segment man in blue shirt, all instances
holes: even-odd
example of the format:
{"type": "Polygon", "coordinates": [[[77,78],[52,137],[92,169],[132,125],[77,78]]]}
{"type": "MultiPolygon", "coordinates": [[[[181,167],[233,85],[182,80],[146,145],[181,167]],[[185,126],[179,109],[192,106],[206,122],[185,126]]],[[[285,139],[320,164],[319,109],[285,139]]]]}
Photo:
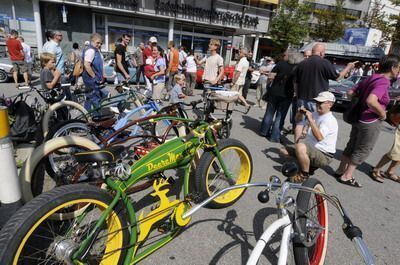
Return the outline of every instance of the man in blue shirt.
{"type": "Polygon", "coordinates": [[[63,37],[62,33],[59,31],[51,31],[50,34],[50,40],[45,43],[43,47],[42,52],[46,52],[54,54],[56,57],[56,69],[62,74],[64,74],[65,66],[65,57],[60,46],[61,40],[62,42],[63,37]]]}
{"type": "Polygon", "coordinates": [[[104,60],[100,50],[102,43],[102,36],[94,32],[91,37],[91,43],[83,52],[84,66],[84,70],[82,74],[83,81],[86,87],[86,89],[91,90],[86,93],[86,100],[83,106],[88,110],[97,108],[100,104],[101,100],[104,96],[101,90],[100,85],[103,81],[104,77],[104,73],[103,68],[104,60]]]}

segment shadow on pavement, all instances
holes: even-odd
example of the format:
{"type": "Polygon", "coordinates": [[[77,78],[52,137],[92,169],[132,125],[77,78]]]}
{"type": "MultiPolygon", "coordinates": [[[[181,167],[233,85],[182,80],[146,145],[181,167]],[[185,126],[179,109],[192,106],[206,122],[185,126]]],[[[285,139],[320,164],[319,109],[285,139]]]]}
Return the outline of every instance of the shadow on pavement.
{"type": "MultiPolygon", "coordinates": [[[[241,117],[243,118],[243,122],[240,122],[240,125],[244,126],[242,127],[248,129],[252,131],[256,134],[259,135],[260,125],[260,120],[254,118],[250,116],[244,115],[241,117]]],[[[250,113],[251,115],[251,112],[250,113]]]]}

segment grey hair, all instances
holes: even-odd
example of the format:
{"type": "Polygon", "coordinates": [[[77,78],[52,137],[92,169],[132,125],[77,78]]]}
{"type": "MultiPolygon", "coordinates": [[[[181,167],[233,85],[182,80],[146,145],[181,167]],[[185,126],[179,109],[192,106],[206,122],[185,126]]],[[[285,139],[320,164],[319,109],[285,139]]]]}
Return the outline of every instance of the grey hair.
{"type": "Polygon", "coordinates": [[[301,62],[304,58],[303,54],[301,53],[296,49],[292,48],[288,48],[287,52],[288,56],[288,63],[291,64],[297,64],[301,62]]]}
{"type": "Polygon", "coordinates": [[[249,49],[246,47],[242,47],[241,50],[246,56],[249,52],[249,49]]]}

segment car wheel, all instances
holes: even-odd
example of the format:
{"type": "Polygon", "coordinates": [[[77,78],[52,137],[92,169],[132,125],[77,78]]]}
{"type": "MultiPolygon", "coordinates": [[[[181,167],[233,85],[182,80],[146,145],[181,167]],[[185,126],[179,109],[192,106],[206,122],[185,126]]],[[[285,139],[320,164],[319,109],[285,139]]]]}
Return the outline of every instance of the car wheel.
{"type": "Polygon", "coordinates": [[[1,69],[0,70],[0,83],[4,83],[8,81],[8,76],[7,72],[1,69]]]}

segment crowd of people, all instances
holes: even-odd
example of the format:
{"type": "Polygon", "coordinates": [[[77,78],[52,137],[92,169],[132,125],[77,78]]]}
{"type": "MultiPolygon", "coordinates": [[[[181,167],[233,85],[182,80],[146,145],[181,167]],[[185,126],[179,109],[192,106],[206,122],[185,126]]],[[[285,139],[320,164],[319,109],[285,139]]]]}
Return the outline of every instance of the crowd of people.
{"type": "MultiPolygon", "coordinates": [[[[336,145],[339,129],[338,123],[331,110],[335,102],[335,97],[329,90],[329,80],[339,80],[349,75],[368,75],[366,79],[348,91],[349,97],[357,97],[358,101],[351,106],[355,120],[351,123],[352,127],[348,143],[342,155],[340,165],[334,173],[338,182],[355,187],[363,187],[353,176],[355,169],[364,162],[373,149],[379,135],[382,123],[386,118],[386,109],[390,101],[388,91],[393,79],[399,78],[400,58],[395,55],[385,55],[378,64],[363,65],[358,62],[350,62],[339,73],[330,61],[325,58],[325,45],[316,43],[310,51],[301,52],[290,48],[276,58],[265,57],[261,61],[259,69],[260,77],[257,84],[256,97],[258,107],[266,110],[260,126],[260,135],[272,142],[281,143],[283,134],[294,133],[294,144],[281,147],[280,154],[284,157],[292,156],[296,158],[300,166],[300,172],[292,181],[301,182],[308,178],[316,169],[329,165],[336,152],[336,145]],[[286,129],[284,125],[289,109],[291,129],[286,129]]],[[[166,50],[160,46],[156,37],[150,37],[147,45],[141,42],[131,55],[127,50],[132,37],[128,34],[123,34],[117,42],[114,52],[115,62],[115,78],[117,82],[131,81],[132,77],[129,71],[131,59],[136,70],[135,82],[138,86],[142,77],[145,81],[147,92],[155,101],[168,100],[173,103],[181,102],[188,96],[192,96],[196,85],[197,69],[198,65],[204,65],[204,73],[202,77],[204,88],[220,84],[224,77],[224,60],[218,53],[221,43],[216,38],[209,41],[209,55],[200,60],[192,51],[188,51],[183,47],[177,48],[173,41],[169,41],[166,50]]],[[[105,77],[104,68],[104,59],[100,49],[103,41],[102,36],[95,32],[82,50],[77,43],[73,43],[73,50],[69,56],[65,56],[60,46],[63,37],[60,31],[52,31],[47,33],[47,41],[44,45],[40,58],[42,68],[40,79],[43,89],[51,89],[58,85],[62,78],[67,78],[79,85],[85,84],[86,96],[85,108],[89,109],[98,106],[105,95],[101,88],[105,77]],[[70,70],[67,76],[65,69],[69,64],[70,70]]],[[[246,115],[252,107],[246,99],[254,65],[251,59],[252,55],[248,48],[242,47],[239,53],[239,59],[235,67],[230,89],[238,92],[240,104],[244,105],[246,115]]],[[[28,70],[31,60],[30,49],[16,31],[11,31],[7,44],[9,55],[14,67],[14,79],[18,87],[18,71],[23,72],[25,84],[29,85],[28,70]]],[[[393,147],[377,164],[371,171],[371,177],[378,182],[384,182],[384,176],[400,183],[400,177],[395,175],[395,169],[400,160],[400,131],[396,130],[393,147]],[[382,172],[382,167],[391,161],[388,171],[382,172]]]]}
{"type": "MultiPolygon", "coordinates": [[[[335,97],[329,90],[329,80],[339,80],[354,72],[358,64],[358,61],[349,63],[341,72],[337,72],[332,63],[325,59],[325,47],[321,44],[316,44],[311,51],[304,52],[303,57],[295,50],[288,49],[274,66],[263,70],[267,73],[266,92],[262,98],[267,102],[265,114],[260,127],[260,135],[272,142],[281,142],[285,119],[291,104],[292,108],[291,120],[294,137],[294,144],[281,147],[280,154],[284,157],[295,157],[300,165],[300,173],[292,179],[296,182],[301,182],[308,178],[316,169],[329,165],[336,152],[336,145],[339,129],[337,120],[331,111],[335,101],[335,97]]],[[[396,55],[390,54],[383,57],[372,73],[363,81],[359,83],[347,92],[348,96],[357,98],[350,108],[353,121],[349,140],[341,157],[341,162],[334,175],[338,182],[349,186],[361,188],[362,186],[353,176],[355,169],[364,162],[373,150],[382,127],[382,122],[386,120],[386,111],[390,102],[389,91],[392,82],[399,79],[400,57],[396,55]]],[[[378,182],[383,182],[385,177],[400,183],[400,177],[396,176],[395,169],[399,162],[400,150],[400,134],[397,128],[393,148],[386,154],[371,171],[371,177],[378,182]],[[391,161],[389,168],[385,172],[381,171],[382,167],[391,161]]],[[[271,63],[272,59],[266,58],[267,65],[271,63]]],[[[259,89],[263,90],[263,84],[259,84],[259,89]]]]}

